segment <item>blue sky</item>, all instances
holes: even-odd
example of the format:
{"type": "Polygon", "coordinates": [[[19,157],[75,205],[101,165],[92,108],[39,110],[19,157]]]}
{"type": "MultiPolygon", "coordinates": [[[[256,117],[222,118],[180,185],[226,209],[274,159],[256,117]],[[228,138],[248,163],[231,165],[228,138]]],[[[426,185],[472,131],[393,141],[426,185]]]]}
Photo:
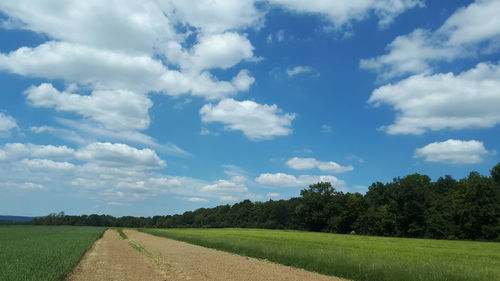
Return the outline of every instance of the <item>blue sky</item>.
{"type": "Polygon", "coordinates": [[[299,195],[299,190],[317,181],[330,181],[339,191],[364,193],[373,181],[389,182],[395,177],[417,172],[429,175],[434,180],[446,173],[460,179],[473,170],[486,174],[499,161],[500,109],[500,0],[458,1],[374,0],[358,1],[248,0],[242,1],[176,0],[154,1],[2,1],[0,7],[0,215],[43,215],[64,210],[68,214],[103,213],[119,216],[171,214],[199,208],[233,203],[244,199],[261,200],[288,198],[299,195]]]}

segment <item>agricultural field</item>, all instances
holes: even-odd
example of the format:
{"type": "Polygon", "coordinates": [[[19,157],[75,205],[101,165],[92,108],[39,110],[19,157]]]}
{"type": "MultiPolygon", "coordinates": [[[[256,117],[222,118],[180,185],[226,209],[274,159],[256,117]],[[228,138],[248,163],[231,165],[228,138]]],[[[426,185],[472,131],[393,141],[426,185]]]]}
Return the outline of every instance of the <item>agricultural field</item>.
{"type": "Polygon", "coordinates": [[[255,229],[141,229],[142,232],[252,257],[269,260],[281,264],[302,268],[324,274],[341,277],[352,280],[375,281],[481,281],[500,281],[500,243],[490,242],[480,242],[391,238],[304,232],[298,231],[265,230],[255,229]]]}
{"type": "Polygon", "coordinates": [[[4,227],[0,227],[0,281],[56,281],[63,280],[66,276],[80,260],[84,253],[91,248],[93,244],[104,232],[105,228],[91,227],[57,226],[8,226],[4,227]]]}

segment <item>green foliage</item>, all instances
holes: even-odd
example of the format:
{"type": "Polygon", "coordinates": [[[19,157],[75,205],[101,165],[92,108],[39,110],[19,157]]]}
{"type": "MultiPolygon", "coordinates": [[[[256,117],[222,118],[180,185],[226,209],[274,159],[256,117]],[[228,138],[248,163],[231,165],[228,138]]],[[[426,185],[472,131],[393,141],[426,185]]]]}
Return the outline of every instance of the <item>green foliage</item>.
{"type": "Polygon", "coordinates": [[[254,257],[322,273],[361,281],[440,281],[444,280],[455,281],[500,281],[500,244],[491,242],[449,241],[443,241],[420,239],[376,237],[293,231],[246,229],[141,229],[143,232],[248,256],[254,257]]]}
{"type": "Polygon", "coordinates": [[[496,184],[500,185],[500,163],[497,164],[497,165],[492,168],[491,172],[491,176],[493,180],[496,184]]]}
{"type": "Polygon", "coordinates": [[[104,230],[103,228],[87,227],[69,227],[23,226],[11,226],[7,227],[0,227],[0,281],[56,281],[63,280],[65,277],[80,260],[83,255],[102,234],[104,230]]]}

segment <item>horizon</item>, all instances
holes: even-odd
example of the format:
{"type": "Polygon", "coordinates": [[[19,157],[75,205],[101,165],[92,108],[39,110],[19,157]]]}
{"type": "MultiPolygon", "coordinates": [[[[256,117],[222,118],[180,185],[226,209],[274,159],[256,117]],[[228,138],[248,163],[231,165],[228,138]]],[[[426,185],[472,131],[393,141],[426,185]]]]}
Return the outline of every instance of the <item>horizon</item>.
{"type": "Polygon", "coordinates": [[[2,94],[0,107],[0,214],[19,216],[42,216],[63,211],[68,214],[108,214],[117,217],[180,214],[186,211],[235,203],[247,199],[254,201],[280,200],[298,196],[301,189],[319,181],[330,182],[339,191],[365,193],[370,185],[415,173],[428,175],[434,181],[445,174],[461,180],[474,170],[488,176],[491,168],[500,162],[500,16],[500,0],[455,1],[385,0],[353,4],[349,0],[311,3],[297,0],[199,1],[133,1],[119,2],[47,0],[26,5],[23,1],[0,2],[0,82],[2,94]]]}

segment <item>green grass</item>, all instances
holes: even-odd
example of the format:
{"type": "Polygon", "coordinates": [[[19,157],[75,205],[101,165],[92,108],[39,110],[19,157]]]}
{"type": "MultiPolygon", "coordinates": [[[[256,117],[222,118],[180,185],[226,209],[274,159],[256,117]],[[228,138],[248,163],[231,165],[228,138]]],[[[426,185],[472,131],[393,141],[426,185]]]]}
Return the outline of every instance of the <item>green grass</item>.
{"type": "Polygon", "coordinates": [[[129,238],[128,237],[123,231],[123,229],[116,229],[116,230],[119,234],[121,238],[125,240],[129,238]]]}
{"type": "Polygon", "coordinates": [[[66,276],[80,260],[86,251],[92,247],[94,241],[100,237],[105,229],[104,228],[88,227],[50,226],[9,226],[7,227],[0,227],[0,281],[56,281],[63,280],[66,276]]]}
{"type": "Polygon", "coordinates": [[[143,232],[248,256],[264,259],[329,275],[337,276],[353,280],[374,281],[500,281],[500,243],[392,238],[290,231],[249,229],[141,229],[143,232]]]}

